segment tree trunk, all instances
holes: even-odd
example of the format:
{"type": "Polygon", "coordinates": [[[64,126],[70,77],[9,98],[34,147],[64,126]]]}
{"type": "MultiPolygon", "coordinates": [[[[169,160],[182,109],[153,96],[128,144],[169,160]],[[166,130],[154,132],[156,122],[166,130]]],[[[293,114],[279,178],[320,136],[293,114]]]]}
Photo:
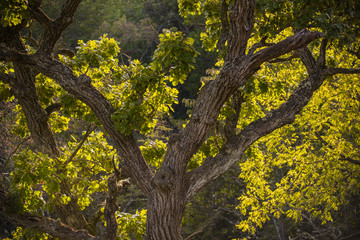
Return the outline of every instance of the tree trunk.
{"type": "Polygon", "coordinates": [[[280,219],[273,218],[273,221],[277,232],[278,240],[287,240],[288,238],[285,227],[282,220],[282,217],[278,218],[280,219]]]}
{"type": "Polygon", "coordinates": [[[184,214],[186,203],[185,194],[181,195],[173,192],[169,193],[165,192],[158,192],[156,191],[148,198],[147,209],[146,235],[145,240],[164,240],[168,239],[175,240],[182,240],[181,231],[181,224],[182,218],[184,214]]]}
{"type": "MultiPolygon", "coordinates": [[[[47,112],[41,105],[35,83],[38,72],[27,66],[21,63],[14,63],[14,71],[15,75],[14,80],[11,84],[12,91],[21,106],[27,121],[27,126],[35,143],[37,150],[55,157],[60,157],[60,152],[56,140],[49,123],[49,117],[47,112]]],[[[64,179],[61,184],[61,193],[71,197],[71,201],[67,205],[60,204],[55,207],[57,213],[62,222],[77,229],[86,229],[90,231],[92,230],[88,225],[75,198],[71,195],[71,187],[67,179],[64,179]]],[[[20,33],[9,31],[7,44],[11,48],[23,53],[28,53],[21,39],[20,33]]]]}

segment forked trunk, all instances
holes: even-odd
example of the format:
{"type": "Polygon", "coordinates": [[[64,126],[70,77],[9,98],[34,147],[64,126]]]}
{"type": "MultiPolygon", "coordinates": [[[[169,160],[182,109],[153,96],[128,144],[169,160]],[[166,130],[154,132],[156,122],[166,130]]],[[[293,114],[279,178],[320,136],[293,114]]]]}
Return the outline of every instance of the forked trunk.
{"type": "Polygon", "coordinates": [[[181,196],[179,194],[159,192],[156,192],[148,198],[147,209],[147,221],[146,226],[147,230],[145,240],[182,240],[181,231],[181,223],[185,208],[186,202],[185,195],[181,196]]]}

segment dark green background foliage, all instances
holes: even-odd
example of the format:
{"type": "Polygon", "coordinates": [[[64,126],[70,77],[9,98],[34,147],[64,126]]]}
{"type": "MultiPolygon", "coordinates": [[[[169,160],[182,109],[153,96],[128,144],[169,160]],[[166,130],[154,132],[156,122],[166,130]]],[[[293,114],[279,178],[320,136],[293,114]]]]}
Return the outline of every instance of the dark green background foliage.
{"type": "MultiPolygon", "coordinates": [[[[188,205],[183,222],[182,232],[185,237],[193,235],[191,239],[280,239],[279,228],[295,239],[329,239],[330,234],[345,233],[358,239],[360,226],[360,176],[359,167],[340,160],[344,156],[359,158],[360,142],[358,77],[334,78],[324,84],[322,92],[316,95],[295,123],[274,132],[249,148],[238,164],[198,193],[188,205]]],[[[93,79],[93,84],[108,98],[115,108],[112,118],[121,133],[130,134],[134,129],[143,154],[153,171],[158,171],[166,151],[166,143],[170,135],[179,131],[189,117],[200,88],[215,77],[223,63],[224,48],[217,50],[217,42],[223,30],[220,17],[222,1],[156,0],[85,0],[76,12],[74,23],[65,30],[56,48],[68,48],[76,53],[75,57],[62,56],[58,59],[72,68],[75,74],[80,75],[85,73],[93,79]]],[[[257,0],[255,25],[250,42],[255,43],[262,39],[268,42],[276,42],[304,28],[323,32],[330,42],[326,62],[327,66],[360,68],[359,59],[346,55],[351,53],[359,57],[360,15],[360,1],[356,0],[257,0]]],[[[238,129],[244,128],[252,121],[265,116],[272,109],[279,106],[306,75],[306,68],[297,60],[280,63],[266,63],[241,89],[243,100],[238,129]]],[[[97,205],[104,201],[104,196],[99,194],[113,167],[107,156],[116,154],[111,141],[96,130],[89,137],[74,163],[58,165],[71,177],[86,217],[98,217],[97,205]]],[[[40,102],[45,107],[56,101],[64,105],[61,114],[53,113],[50,118],[51,125],[56,129],[63,154],[59,161],[63,163],[76,147],[90,122],[99,130],[103,130],[88,107],[67,93],[46,76],[38,75],[37,82],[40,102]]],[[[12,183],[42,184],[63,202],[70,200],[58,194],[62,175],[55,181],[51,175],[56,175],[55,170],[49,175],[49,166],[59,164],[47,155],[27,150],[31,145],[26,143],[8,168],[13,172],[12,183]]],[[[132,185],[123,191],[118,203],[121,210],[117,219],[123,226],[121,234],[126,239],[140,239],[143,233],[146,203],[145,197],[136,186],[132,185]]],[[[3,136],[0,143],[10,149],[29,134],[24,116],[13,100],[9,85],[0,82],[0,100],[8,103],[0,102],[1,123],[7,130],[0,129],[3,136]]],[[[224,142],[224,118],[234,114],[229,100],[224,106],[212,133],[189,163],[188,170],[199,166],[207,156],[215,156],[224,142]]],[[[46,214],[53,210],[50,204],[29,193],[29,188],[25,187],[11,194],[12,205],[7,206],[9,211],[24,211],[22,202],[27,202],[29,210],[46,214]]],[[[15,25],[29,17],[22,0],[0,1],[0,23],[4,26],[15,25]]],[[[44,0],[42,7],[49,17],[57,17],[65,0],[44,0]]],[[[32,21],[24,34],[38,40],[42,33],[39,24],[32,21]]],[[[26,230],[17,239],[41,238],[42,234],[26,230]]],[[[15,229],[0,216],[0,228],[10,231],[15,229]]],[[[321,41],[314,41],[308,48],[317,52],[321,41]]],[[[7,72],[12,66],[1,63],[0,72],[7,72]]],[[[28,48],[37,48],[33,41],[27,40],[28,48]]],[[[121,158],[114,157],[115,164],[121,166],[121,158]]],[[[10,154],[1,149],[0,155],[10,154]]],[[[226,1],[231,8],[233,1],[226,1]]],[[[57,200],[49,197],[48,202],[57,200]]]]}

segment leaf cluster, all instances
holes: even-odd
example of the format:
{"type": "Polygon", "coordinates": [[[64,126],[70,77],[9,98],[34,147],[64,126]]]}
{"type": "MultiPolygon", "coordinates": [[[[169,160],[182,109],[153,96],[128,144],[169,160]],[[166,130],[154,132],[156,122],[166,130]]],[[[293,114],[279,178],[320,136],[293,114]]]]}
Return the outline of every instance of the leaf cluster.
{"type": "Polygon", "coordinates": [[[101,132],[97,132],[90,135],[82,147],[72,159],[70,157],[79,144],[75,138],[68,142],[68,146],[62,148],[62,153],[60,158],[55,158],[38,152],[34,152],[30,150],[25,150],[17,154],[13,159],[15,168],[12,174],[12,187],[19,195],[23,202],[24,210],[28,212],[47,214],[51,213],[58,204],[65,204],[72,199],[76,199],[81,209],[85,209],[90,203],[93,194],[97,192],[100,193],[106,189],[108,176],[112,172],[113,168],[112,164],[109,158],[112,154],[115,157],[116,153],[111,146],[107,144],[101,132]],[[70,192],[64,193],[64,182],[69,183],[71,187],[70,192]]]}
{"type": "MultiPolygon", "coordinates": [[[[246,153],[248,160],[240,164],[242,171],[240,176],[247,184],[246,192],[239,199],[241,203],[238,208],[247,217],[237,226],[243,230],[253,233],[267,221],[273,218],[279,218],[283,216],[298,222],[302,220],[304,215],[311,214],[315,219],[319,219],[323,224],[333,221],[333,214],[342,206],[348,204],[349,196],[359,193],[360,187],[358,183],[360,171],[359,166],[344,160],[348,158],[357,158],[359,154],[359,143],[358,139],[359,129],[359,122],[357,118],[359,106],[358,88],[352,87],[358,85],[358,77],[343,76],[329,79],[313,97],[294,124],[286,126],[263,138],[249,149],[246,153]]],[[[254,116],[265,116],[269,111],[282,103],[296,82],[287,76],[305,76],[306,72],[295,60],[290,63],[270,64],[257,73],[257,77],[254,81],[255,85],[254,89],[255,95],[248,94],[248,100],[257,98],[252,109],[256,110],[254,116]],[[269,91],[262,91],[259,82],[266,81],[269,91]],[[276,83],[281,79],[286,79],[279,91],[277,91],[276,83]]],[[[351,67],[359,61],[355,58],[339,50],[329,49],[327,61],[341,63],[338,67],[351,67]]]]}
{"type": "Polygon", "coordinates": [[[5,1],[1,1],[0,4],[0,23],[3,27],[14,26],[20,24],[23,20],[25,18],[28,16],[27,7],[28,9],[27,2],[28,1],[20,0],[7,0],[5,1]]]}

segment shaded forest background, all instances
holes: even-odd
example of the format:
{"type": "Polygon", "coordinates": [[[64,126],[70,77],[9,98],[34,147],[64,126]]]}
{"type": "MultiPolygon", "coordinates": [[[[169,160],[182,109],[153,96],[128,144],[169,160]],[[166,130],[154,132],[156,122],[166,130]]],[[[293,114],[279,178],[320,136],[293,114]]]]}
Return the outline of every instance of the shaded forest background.
{"type": "MultiPolygon", "coordinates": [[[[349,204],[341,207],[333,216],[333,222],[322,224],[320,220],[316,220],[306,215],[299,223],[287,218],[273,219],[267,223],[253,235],[241,231],[236,226],[244,217],[236,208],[239,204],[238,196],[245,190],[245,183],[238,177],[240,173],[240,168],[237,164],[233,169],[214,181],[196,196],[188,206],[183,223],[183,234],[186,239],[238,239],[245,237],[264,240],[287,239],[290,234],[295,239],[338,239],[346,233],[347,238],[340,238],[344,240],[360,239],[360,194],[355,194],[348,198],[349,204]]],[[[59,43],[59,48],[65,46],[76,52],[79,40],[87,41],[93,39],[97,39],[104,34],[120,42],[121,52],[120,61],[126,63],[133,59],[138,59],[144,63],[150,62],[153,53],[159,41],[158,36],[164,29],[176,28],[192,38],[199,40],[201,32],[205,26],[204,20],[201,16],[185,20],[179,15],[177,1],[173,0],[89,0],[84,2],[90,4],[82,4],[77,11],[74,23],[65,31],[59,43]]],[[[199,41],[195,41],[195,47],[199,53],[196,63],[197,66],[184,83],[177,86],[179,93],[179,104],[173,106],[175,113],[163,120],[158,129],[162,134],[152,136],[155,140],[159,136],[165,136],[179,129],[187,116],[191,113],[192,101],[196,96],[201,85],[201,80],[209,74],[217,59],[218,52],[214,51],[210,52],[204,50],[199,41]]],[[[123,191],[119,204],[122,212],[128,212],[133,214],[146,207],[146,200],[139,189],[132,185],[123,191]]],[[[7,128],[14,117],[11,104],[0,103],[1,115],[1,138],[2,150],[16,148],[17,140],[10,133],[7,128]]],[[[48,0],[42,6],[51,16],[57,16],[63,1],[48,0]]],[[[10,231],[15,230],[13,226],[0,215],[0,236],[7,237],[10,231]]],[[[35,22],[32,31],[32,37],[37,38],[41,33],[35,22]]]]}

